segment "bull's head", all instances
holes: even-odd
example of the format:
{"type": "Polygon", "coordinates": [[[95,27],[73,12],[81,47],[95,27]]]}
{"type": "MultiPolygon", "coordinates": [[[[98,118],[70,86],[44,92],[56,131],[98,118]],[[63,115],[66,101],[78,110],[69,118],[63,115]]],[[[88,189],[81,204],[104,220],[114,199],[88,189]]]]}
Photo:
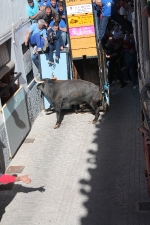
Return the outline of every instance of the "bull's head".
{"type": "Polygon", "coordinates": [[[38,83],[37,88],[41,90],[42,91],[43,91],[45,83],[45,81],[43,80],[38,80],[37,78],[37,74],[34,78],[35,82],[38,83]]]}
{"type": "Polygon", "coordinates": [[[42,92],[48,97],[51,99],[51,95],[53,91],[54,82],[55,81],[48,78],[40,80],[39,81],[35,75],[34,79],[37,84],[37,89],[38,89],[42,92]]]}

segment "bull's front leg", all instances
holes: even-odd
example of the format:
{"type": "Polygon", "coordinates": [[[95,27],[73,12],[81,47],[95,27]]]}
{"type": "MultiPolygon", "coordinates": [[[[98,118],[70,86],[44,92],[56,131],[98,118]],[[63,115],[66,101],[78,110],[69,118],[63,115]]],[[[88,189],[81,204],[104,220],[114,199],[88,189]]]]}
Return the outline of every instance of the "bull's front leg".
{"type": "Polygon", "coordinates": [[[54,105],[56,106],[54,106],[55,108],[57,121],[56,122],[56,126],[55,124],[54,129],[56,129],[60,127],[61,121],[60,122],[61,118],[61,105],[63,104],[58,103],[60,104],[55,103],[54,105]]]}

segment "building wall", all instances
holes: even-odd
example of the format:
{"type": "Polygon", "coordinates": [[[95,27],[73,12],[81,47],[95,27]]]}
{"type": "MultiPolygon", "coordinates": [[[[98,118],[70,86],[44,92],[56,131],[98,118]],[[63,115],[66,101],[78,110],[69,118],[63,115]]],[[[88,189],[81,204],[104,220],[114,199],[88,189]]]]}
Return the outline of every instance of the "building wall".
{"type": "MultiPolygon", "coordinates": [[[[7,41],[8,48],[9,50],[10,60],[15,63],[15,71],[23,73],[19,79],[19,84],[24,87],[26,95],[26,99],[28,114],[29,122],[31,127],[39,113],[43,107],[41,94],[37,89],[34,80],[29,84],[27,84],[26,73],[25,67],[27,68],[32,66],[34,75],[38,72],[32,62],[31,64],[31,59],[27,60],[26,65],[24,65],[23,53],[22,49],[22,45],[25,41],[25,36],[31,24],[28,18],[26,11],[27,0],[1,0],[0,13],[0,24],[2,29],[0,31],[0,45],[7,41]],[[12,28],[12,23],[14,25],[12,28]]],[[[3,116],[4,115],[0,114],[0,167],[0,171],[4,172],[8,166],[10,162],[8,142],[6,132],[5,125],[3,120],[3,116]]],[[[1,109],[1,104],[0,107],[1,109]]]]}
{"type": "Polygon", "coordinates": [[[17,24],[17,23],[22,21],[23,20],[27,20],[28,18],[28,16],[26,10],[27,0],[1,0],[0,11],[0,26],[2,29],[0,31],[0,38],[9,32],[12,28],[12,24],[17,24]]]}

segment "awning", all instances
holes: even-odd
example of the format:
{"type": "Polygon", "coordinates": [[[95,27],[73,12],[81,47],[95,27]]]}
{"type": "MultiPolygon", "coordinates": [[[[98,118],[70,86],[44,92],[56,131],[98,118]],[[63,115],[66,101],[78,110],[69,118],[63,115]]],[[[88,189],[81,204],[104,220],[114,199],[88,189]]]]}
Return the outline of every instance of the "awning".
{"type": "Polygon", "coordinates": [[[12,69],[15,67],[15,63],[13,61],[9,61],[7,64],[0,69],[0,79],[2,79],[2,77],[12,69]]]}

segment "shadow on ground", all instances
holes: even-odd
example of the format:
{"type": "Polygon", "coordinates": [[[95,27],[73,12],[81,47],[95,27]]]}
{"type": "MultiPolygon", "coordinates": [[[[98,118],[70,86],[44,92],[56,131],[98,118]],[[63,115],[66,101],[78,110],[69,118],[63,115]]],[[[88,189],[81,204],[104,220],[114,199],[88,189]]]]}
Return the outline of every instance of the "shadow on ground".
{"type": "Polygon", "coordinates": [[[44,186],[39,187],[35,188],[30,187],[26,187],[19,184],[15,184],[11,183],[6,185],[1,185],[0,188],[0,221],[1,221],[3,216],[5,212],[6,207],[7,207],[19,192],[27,193],[37,191],[42,192],[46,191],[45,190],[44,186]]]}
{"type": "Polygon", "coordinates": [[[88,180],[83,178],[79,182],[82,187],[79,191],[89,199],[82,204],[86,210],[86,215],[81,218],[80,223],[82,225],[139,225],[143,224],[148,225],[150,220],[150,211],[139,211],[139,202],[142,200],[147,201],[149,200],[147,192],[146,179],[144,176],[144,155],[143,153],[141,137],[137,130],[140,123],[139,95],[138,90],[134,90],[134,92],[130,86],[123,89],[117,88],[112,88],[111,105],[109,112],[105,113],[100,123],[96,124],[97,131],[94,135],[93,142],[97,144],[97,151],[90,149],[88,150],[87,165],[89,174],[92,179],[88,180]],[[87,186],[89,187],[90,191],[87,191],[87,186]]]}

